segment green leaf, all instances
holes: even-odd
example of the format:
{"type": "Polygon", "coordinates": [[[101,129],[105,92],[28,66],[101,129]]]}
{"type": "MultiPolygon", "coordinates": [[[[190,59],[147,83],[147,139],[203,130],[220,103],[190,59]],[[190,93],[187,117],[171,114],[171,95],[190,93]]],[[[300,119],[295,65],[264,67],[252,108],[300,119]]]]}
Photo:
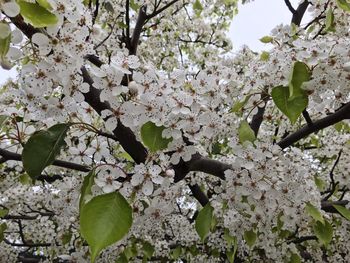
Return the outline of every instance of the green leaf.
{"type": "Polygon", "coordinates": [[[253,143],[255,140],[256,139],[254,131],[251,128],[249,124],[246,120],[242,120],[240,124],[238,130],[238,135],[240,143],[242,144],[246,141],[249,141],[253,143]]]}
{"type": "Polygon", "coordinates": [[[252,95],[247,95],[243,100],[235,102],[230,111],[232,113],[236,113],[240,111],[241,111],[241,110],[246,104],[251,96],[252,95]]]}
{"type": "Polygon", "coordinates": [[[171,255],[172,259],[176,260],[177,259],[181,256],[182,252],[182,248],[181,246],[177,246],[177,247],[171,250],[171,255]]]}
{"type": "Polygon", "coordinates": [[[117,192],[106,194],[95,197],[82,207],[80,214],[80,230],[81,234],[88,244],[91,250],[91,262],[94,262],[96,258],[102,250],[108,246],[113,244],[123,238],[128,232],[132,224],[132,210],[129,204],[121,194],[117,192]]]}
{"type": "Polygon", "coordinates": [[[292,98],[300,96],[306,96],[306,92],[301,87],[303,83],[309,81],[311,77],[311,73],[308,67],[305,63],[297,61],[293,65],[292,71],[289,78],[289,88],[290,98],[292,98]]]}
{"type": "Polygon", "coordinates": [[[140,7],[136,2],[135,4],[135,0],[130,0],[130,5],[131,9],[135,10],[133,11],[138,11],[140,7]]]}
{"type": "Polygon", "coordinates": [[[23,164],[25,170],[32,179],[37,178],[46,167],[52,164],[56,157],[60,152],[61,147],[65,145],[64,139],[69,128],[71,124],[56,124],[48,129],[37,132],[32,135],[24,146],[22,154],[22,158],[23,164]]]}
{"type": "Polygon", "coordinates": [[[349,210],[346,208],[342,206],[338,205],[333,205],[334,208],[345,218],[350,221],[350,210],[349,210]]]}
{"type": "Polygon", "coordinates": [[[172,140],[170,137],[170,139],[164,138],[162,137],[162,133],[165,128],[164,126],[160,126],[160,127],[156,126],[153,122],[146,122],[141,128],[141,138],[146,147],[152,152],[157,152],[155,151],[166,149],[168,145],[172,140]]]}
{"type": "Polygon", "coordinates": [[[201,0],[196,0],[193,4],[193,8],[197,16],[201,16],[200,15],[203,10],[203,7],[200,1],[201,0]]]}
{"type": "Polygon", "coordinates": [[[52,6],[50,4],[47,0],[36,0],[37,3],[42,7],[48,10],[52,10],[52,6]]]}
{"type": "Polygon", "coordinates": [[[4,115],[0,115],[0,129],[1,131],[2,127],[8,118],[8,116],[4,115]]]}
{"type": "Polygon", "coordinates": [[[79,207],[80,212],[82,208],[82,207],[89,199],[89,197],[92,193],[91,189],[94,183],[95,171],[96,170],[91,170],[87,176],[85,176],[83,182],[80,194],[79,207]]]}
{"type": "Polygon", "coordinates": [[[335,31],[334,24],[334,14],[332,9],[331,8],[327,11],[326,18],[325,31],[335,31]]]}
{"type": "Polygon", "coordinates": [[[0,218],[2,218],[8,214],[9,212],[9,210],[5,208],[0,208],[0,218]]]}
{"type": "Polygon", "coordinates": [[[122,253],[122,255],[121,253],[115,262],[116,263],[128,263],[129,262],[125,254],[126,253],[122,253]]]}
{"type": "Polygon", "coordinates": [[[67,231],[69,232],[64,233],[61,238],[63,246],[64,245],[69,244],[69,243],[71,240],[72,236],[72,232],[71,231],[67,231]]]}
{"type": "Polygon", "coordinates": [[[260,56],[260,60],[263,61],[268,61],[270,57],[270,53],[266,51],[263,51],[260,56]]]}
{"type": "Polygon", "coordinates": [[[339,7],[345,11],[350,12],[350,3],[346,0],[337,0],[337,3],[338,7],[339,7]]]}
{"type": "Polygon", "coordinates": [[[208,235],[210,231],[212,224],[213,214],[214,208],[208,203],[201,209],[195,221],[195,228],[197,232],[200,237],[202,242],[203,242],[208,235]]]}
{"type": "Polygon", "coordinates": [[[224,232],[224,239],[225,239],[227,243],[227,247],[228,249],[226,252],[227,257],[230,263],[233,263],[234,261],[235,256],[238,248],[237,238],[235,236],[231,236],[228,229],[225,229],[224,232]]]}
{"type": "Polygon", "coordinates": [[[301,114],[303,110],[307,107],[308,103],[308,98],[306,95],[298,96],[290,99],[289,88],[285,86],[278,86],[274,88],[273,87],[271,94],[273,100],[275,104],[278,108],[280,110],[288,117],[293,125],[301,114]]]}
{"type": "Polygon", "coordinates": [[[324,191],[327,185],[325,181],[320,178],[320,177],[315,175],[314,178],[315,183],[317,187],[320,191],[324,191]]]}
{"type": "Polygon", "coordinates": [[[0,223],[0,242],[2,242],[4,238],[4,232],[7,228],[7,224],[6,223],[2,223],[1,225],[0,223]]]}
{"type": "Polygon", "coordinates": [[[308,214],[315,220],[321,222],[323,225],[324,223],[325,222],[323,217],[320,211],[314,206],[310,203],[308,203],[310,202],[306,203],[305,209],[308,214]]]}
{"type": "Polygon", "coordinates": [[[245,231],[244,234],[244,239],[249,247],[252,247],[254,244],[257,238],[257,234],[252,230],[248,230],[250,231],[245,231]]]}
{"type": "MultiPolygon", "coordinates": [[[[35,27],[40,28],[54,25],[58,22],[58,18],[52,13],[47,10],[47,9],[36,2],[35,3],[31,3],[23,0],[18,0],[17,3],[19,4],[20,8],[20,13],[28,23],[35,27]]],[[[40,3],[45,5],[44,1],[40,1],[42,2],[40,3]]]]}
{"type": "Polygon", "coordinates": [[[11,35],[13,34],[9,34],[6,38],[0,38],[0,61],[2,61],[5,57],[9,50],[11,41],[11,35]]]}
{"type": "Polygon", "coordinates": [[[144,256],[145,259],[151,259],[151,258],[153,255],[155,251],[154,246],[149,243],[150,242],[145,241],[143,244],[143,248],[144,256]]]}
{"type": "Polygon", "coordinates": [[[289,263],[301,263],[301,259],[299,255],[294,253],[291,255],[291,257],[289,263]]]}
{"type": "Polygon", "coordinates": [[[327,245],[331,242],[333,234],[333,230],[331,224],[327,221],[325,219],[325,224],[323,224],[319,221],[316,222],[313,227],[314,232],[316,236],[322,244],[326,246],[327,245]]]}
{"type": "Polygon", "coordinates": [[[273,37],[269,36],[265,36],[259,39],[262,43],[272,43],[273,41],[273,37]]]}

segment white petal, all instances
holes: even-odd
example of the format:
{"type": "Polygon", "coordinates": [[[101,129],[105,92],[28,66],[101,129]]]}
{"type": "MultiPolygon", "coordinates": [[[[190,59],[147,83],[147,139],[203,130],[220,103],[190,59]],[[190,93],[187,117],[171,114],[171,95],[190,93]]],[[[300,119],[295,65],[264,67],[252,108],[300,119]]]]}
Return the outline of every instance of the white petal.
{"type": "Polygon", "coordinates": [[[3,4],[2,3],[2,8],[6,15],[10,17],[14,17],[18,15],[20,11],[20,7],[19,6],[16,2],[8,2],[3,4]]]}
{"type": "Polygon", "coordinates": [[[40,33],[35,33],[32,37],[32,42],[35,44],[40,45],[38,46],[45,45],[49,45],[50,41],[48,37],[44,34],[40,33]]]}
{"type": "Polygon", "coordinates": [[[142,191],[143,193],[148,196],[152,194],[153,192],[153,183],[151,181],[147,181],[143,184],[142,191]]]}

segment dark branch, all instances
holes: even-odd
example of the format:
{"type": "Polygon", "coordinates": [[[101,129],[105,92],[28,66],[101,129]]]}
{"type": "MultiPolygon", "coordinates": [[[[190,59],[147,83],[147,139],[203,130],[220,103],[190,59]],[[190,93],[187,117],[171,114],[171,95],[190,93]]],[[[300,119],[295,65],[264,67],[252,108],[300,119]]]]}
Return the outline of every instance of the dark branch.
{"type": "Polygon", "coordinates": [[[321,204],[321,209],[326,212],[331,213],[338,213],[338,211],[334,208],[333,204],[334,205],[346,206],[349,202],[348,200],[343,200],[339,201],[322,201],[321,204]]]}
{"type": "Polygon", "coordinates": [[[350,102],[348,102],[348,103],[344,105],[334,113],[314,122],[312,126],[306,125],[297,131],[289,135],[283,139],[277,144],[283,149],[290,146],[301,139],[313,133],[337,123],[337,122],[341,121],[345,119],[350,119],[350,102]]]}
{"type": "Polygon", "coordinates": [[[307,1],[309,0],[305,0],[299,5],[293,14],[292,20],[291,22],[298,26],[300,26],[300,24],[305,13],[307,9],[309,4],[311,4],[307,1]]]}
{"type": "Polygon", "coordinates": [[[195,198],[203,207],[210,202],[208,198],[203,192],[200,188],[198,184],[194,184],[196,185],[189,185],[189,187],[192,193],[195,198]]]}
{"type": "Polygon", "coordinates": [[[192,159],[188,162],[188,165],[189,171],[200,171],[209,174],[213,175],[223,180],[225,179],[225,174],[223,173],[227,170],[232,168],[231,165],[226,164],[222,162],[205,157],[201,156],[200,154],[192,155],[192,159]]]}
{"type": "Polygon", "coordinates": [[[296,11],[293,7],[289,0],[284,0],[285,3],[288,8],[293,15],[297,12],[296,11]]]}
{"type": "Polygon", "coordinates": [[[147,8],[145,5],[140,8],[138,16],[131,40],[129,52],[130,55],[136,55],[137,49],[139,43],[139,39],[142,31],[143,26],[147,18],[147,15],[146,10],[147,12],[147,8]]]}
{"type": "Polygon", "coordinates": [[[146,19],[150,19],[156,16],[168,8],[172,5],[179,1],[180,0],[174,0],[165,5],[161,8],[157,10],[155,10],[152,14],[148,15],[147,15],[146,19]]]}
{"type": "MultiPolygon", "coordinates": [[[[91,170],[88,167],[74,163],[68,162],[67,161],[55,160],[52,165],[69,169],[85,172],[89,172],[91,170]]],[[[22,160],[22,158],[20,154],[15,153],[2,149],[0,149],[0,155],[7,160],[23,161],[22,160]]]]}

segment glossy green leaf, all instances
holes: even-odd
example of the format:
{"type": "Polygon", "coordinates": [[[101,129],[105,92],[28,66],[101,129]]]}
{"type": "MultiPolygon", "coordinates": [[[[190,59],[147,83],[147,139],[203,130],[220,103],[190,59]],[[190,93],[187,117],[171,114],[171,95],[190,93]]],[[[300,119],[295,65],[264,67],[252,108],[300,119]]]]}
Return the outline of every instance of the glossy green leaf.
{"type": "Polygon", "coordinates": [[[201,16],[200,15],[203,10],[203,7],[200,1],[201,0],[196,0],[193,4],[193,8],[197,16],[201,16]]]}
{"type": "Polygon", "coordinates": [[[325,31],[335,31],[334,24],[334,14],[332,9],[331,8],[327,11],[326,18],[325,31]]]}
{"type": "Polygon", "coordinates": [[[301,263],[301,259],[299,255],[294,253],[291,255],[291,257],[289,263],[301,263]]]}
{"type": "Polygon", "coordinates": [[[259,39],[262,43],[272,43],[273,41],[273,37],[269,36],[265,36],[259,39]]]}
{"type": "Polygon", "coordinates": [[[318,176],[314,176],[314,180],[317,187],[320,191],[324,191],[326,189],[327,183],[318,176]]]}
{"type": "Polygon", "coordinates": [[[171,255],[172,259],[176,260],[177,259],[181,256],[182,252],[182,248],[181,246],[177,246],[177,247],[171,250],[171,255]]]}
{"type": "Polygon", "coordinates": [[[298,118],[301,114],[303,110],[307,107],[308,103],[308,97],[305,95],[298,96],[293,98],[290,98],[289,89],[288,87],[282,86],[278,86],[272,89],[271,95],[274,102],[278,109],[288,117],[292,124],[296,122],[298,118]]]}
{"type": "Polygon", "coordinates": [[[205,239],[208,235],[210,231],[212,225],[213,215],[214,208],[209,203],[203,207],[198,214],[198,215],[195,221],[195,228],[202,241],[206,240],[205,239]]]}
{"type": "Polygon", "coordinates": [[[289,97],[292,98],[300,96],[304,97],[305,95],[306,97],[305,89],[304,91],[301,87],[303,83],[309,81],[311,77],[311,73],[310,70],[306,64],[302,62],[298,61],[293,64],[292,71],[289,78],[289,97]]]}
{"type": "Polygon", "coordinates": [[[238,248],[237,238],[235,236],[231,236],[229,231],[230,230],[226,229],[224,231],[224,239],[226,240],[227,244],[227,249],[226,254],[228,259],[230,263],[233,263],[234,261],[235,256],[238,248]]]}
{"type": "Polygon", "coordinates": [[[263,61],[268,61],[270,57],[270,53],[266,51],[262,51],[262,53],[260,55],[260,60],[263,61]]]}
{"type": "Polygon", "coordinates": [[[30,177],[34,179],[38,177],[45,168],[46,167],[52,164],[55,159],[59,154],[61,149],[65,144],[64,139],[71,124],[56,124],[48,129],[37,132],[32,135],[24,146],[22,154],[22,159],[24,168],[30,177]]]}
{"type": "Polygon", "coordinates": [[[346,0],[337,0],[337,5],[342,9],[345,11],[350,12],[350,2],[346,0]]]}
{"type": "Polygon", "coordinates": [[[91,262],[94,262],[96,258],[102,250],[108,246],[113,244],[123,238],[128,232],[132,224],[132,210],[129,204],[121,194],[117,192],[113,192],[92,198],[88,203],[83,206],[80,212],[80,230],[81,234],[88,244],[91,250],[91,262]]]}
{"type": "Polygon", "coordinates": [[[4,115],[0,115],[0,131],[2,129],[5,124],[6,120],[7,122],[8,116],[4,115]]]}
{"type": "Polygon", "coordinates": [[[350,210],[349,210],[346,208],[342,206],[338,205],[333,205],[334,208],[345,218],[350,221],[350,210]]]}
{"type": "Polygon", "coordinates": [[[315,220],[321,222],[323,225],[324,223],[325,222],[323,217],[320,211],[314,206],[310,203],[308,202],[305,207],[306,212],[315,220]]]}
{"type": "Polygon", "coordinates": [[[246,104],[249,100],[249,99],[251,96],[252,95],[247,95],[243,100],[235,102],[230,111],[232,113],[236,113],[242,110],[242,109],[246,104]]]}
{"type": "Polygon", "coordinates": [[[154,246],[148,242],[146,240],[143,244],[144,259],[151,259],[151,258],[153,255],[155,251],[154,246]]]}
{"type": "MultiPolygon", "coordinates": [[[[54,25],[58,22],[58,18],[52,13],[47,10],[47,9],[36,2],[35,3],[31,3],[23,0],[18,0],[17,3],[19,4],[20,8],[20,13],[28,23],[35,27],[40,28],[54,25]]],[[[41,1],[41,4],[47,5],[45,3],[45,1],[41,1]]]]}
{"type": "Polygon", "coordinates": [[[314,232],[316,236],[321,243],[326,246],[327,245],[331,242],[333,234],[333,230],[332,226],[329,222],[325,220],[325,222],[323,225],[320,221],[316,221],[316,222],[313,227],[314,232]]]}
{"type": "Polygon", "coordinates": [[[245,141],[249,141],[253,143],[255,141],[256,137],[254,132],[251,128],[249,124],[246,120],[242,120],[240,124],[238,130],[238,135],[240,143],[244,143],[245,141]]]}
{"type": "Polygon", "coordinates": [[[0,242],[2,242],[4,238],[4,232],[7,228],[7,224],[5,223],[1,223],[0,226],[0,242]]]}
{"type": "Polygon", "coordinates": [[[11,35],[13,34],[9,34],[6,38],[0,38],[0,61],[4,59],[9,50],[11,41],[11,35]]]}
{"type": "Polygon", "coordinates": [[[248,230],[250,231],[245,231],[244,234],[244,239],[249,247],[252,247],[254,245],[257,238],[257,234],[252,230],[248,230]]]}
{"type": "Polygon", "coordinates": [[[8,214],[9,212],[9,210],[5,208],[0,208],[0,218],[2,218],[8,214]]]}
{"type": "Polygon", "coordinates": [[[42,7],[43,7],[48,10],[52,10],[52,8],[50,4],[47,0],[36,0],[37,3],[42,7]]]}
{"type": "Polygon", "coordinates": [[[156,126],[153,122],[146,122],[141,128],[141,137],[144,144],[151,152],[157,152],[155,151],[166,149],[168,145],[172,140],[170,137],[170,139],[164,138],[162,137],[162,133],[165,128],[164,126],[160,126],[160,127],[156,126]]]}
{"type": "Polygon", "coordinates": [[[72,233],[73,232],[69,231],[65,233],[64,233],[61,238],[63,246],[64,245],[69,244],[70,240],[71,242],[72,237],[72,233]]]}
{"type": "Polygon", "coordinates": [[[80,211],[82,207],[87,201],[88,201],[92,193],[91,189],[94,184],[95,172],[95,170],[91,170],[88,175],[85,176],[83,182],[80,194],[79,207],[80,211]]]}

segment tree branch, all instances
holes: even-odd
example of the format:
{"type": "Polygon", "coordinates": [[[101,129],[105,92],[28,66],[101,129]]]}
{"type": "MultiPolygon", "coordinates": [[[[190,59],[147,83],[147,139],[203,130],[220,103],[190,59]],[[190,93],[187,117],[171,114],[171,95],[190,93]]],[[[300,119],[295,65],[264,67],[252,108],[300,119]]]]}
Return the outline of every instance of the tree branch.
{"type": "Polygon", "coordinates": [[[148,7],[144,5],[140,8],[139,12],[135,27],[131,39],[129,53],[131,55],[136,55],[138,45],[140,36],[142,31],[143,26],[147,18],[147,12],[146,14],[147,8],[148,7]]]}
{"type": "MultiPolygon", "coordinates": [[[[89,172],[91,170],[88,167],[74,163],[68,162],[67,161],[55,160],[52,165],[69,169],[85,172],[89,172]]],[[[19,154],[15,153],[2,149],[0,149],[0,154],[4,159],[9,160],[22,161],[22,156],[19,154]]]]}
{"type": "Polygon", "coordinates": [[[336,123],[345,119],[350,119],[350,102],[348,102],[339,109],[334,113],[314,122],[312,126],[308,125],[307,124],[297,131],[289,135],[283,139],[277,144],[283,149],[290,146],[301,139],[313,133],[330,126],[336,123]]]}
{"type": "Polygon", "coordinates": [[[179,1],[180,0],[174,0],[165,5],[161,8],[157,10],[155,10],[152,14],[148,15],[147,15],[146,19],[150,19],[156,16],[168,8],[175,3],[179,1]]]}
{"type": "Polygon", "coordinates": [[[289,0],[284,0],[285,3],[288,8],[293,15],[297,12],[296,11],[293,7],[289,0]]]}
{"type": "Polygon", "coordinates": [[[189,185],[189,187],[192,193],[195,198],[203,207],[210,202],[208,198],[203,192],[200,188],[198,184],[194,184],[196,185],[189,185]]]}
{"type": "Polygon", "coordinates": [[[293,16],[291,22],[298,26],[300,26],[300,24],[305,13],[307,9],[309,4],[308,0],[304,0],[297,8],[293,14],[293,16]]]}

